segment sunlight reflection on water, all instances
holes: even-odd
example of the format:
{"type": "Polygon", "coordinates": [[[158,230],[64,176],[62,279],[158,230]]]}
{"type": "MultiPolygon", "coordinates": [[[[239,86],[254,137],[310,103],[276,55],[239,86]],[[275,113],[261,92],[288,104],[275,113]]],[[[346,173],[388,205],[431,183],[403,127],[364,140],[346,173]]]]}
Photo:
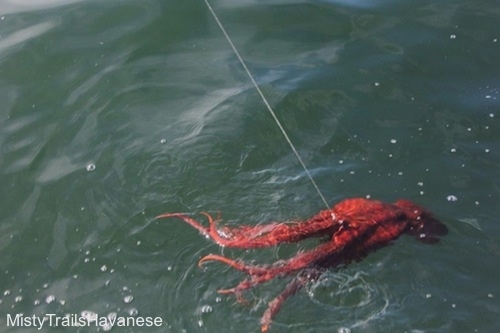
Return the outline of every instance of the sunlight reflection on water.
{"type": "Polygon", "coordinates": [[[10,14],[49,9],[72,4],[88,0],[3,0],[0,3],[0,15],[5,15],[10,14]]]}

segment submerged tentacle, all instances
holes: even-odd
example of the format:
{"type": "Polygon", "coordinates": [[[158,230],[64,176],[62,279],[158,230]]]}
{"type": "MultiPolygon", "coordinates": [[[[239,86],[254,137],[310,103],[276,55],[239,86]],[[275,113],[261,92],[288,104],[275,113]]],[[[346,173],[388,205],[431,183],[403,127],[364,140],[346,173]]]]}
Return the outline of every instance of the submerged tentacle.
{"type": "Polygon", "coordinates": [[[263,315],[261,319],[261,332],[266,333],[268,330],[273,320],[276,315],[280,310],[282,305],[287,299],[295,294],[302,288],[310,282],[315,280],[319,277],[321,272],[316,269],[311,269],[313,270],[304,271],[303,274],[300,274],[287,284],[281,293],[268,303],[268,306],[263,315]]]}
{"type": "Polygon", "coordinates": [[[268,304],[268,306],[263,315],[261,319],[261,332],[266,333],[271,325],[272,321],[281,308],[282,304],[290,297],[292,296],[299,290],[304,286],[304,282],[297,278],[296,278],[289,282],[286,286],[282,292],[271,301],[268,304]]]}

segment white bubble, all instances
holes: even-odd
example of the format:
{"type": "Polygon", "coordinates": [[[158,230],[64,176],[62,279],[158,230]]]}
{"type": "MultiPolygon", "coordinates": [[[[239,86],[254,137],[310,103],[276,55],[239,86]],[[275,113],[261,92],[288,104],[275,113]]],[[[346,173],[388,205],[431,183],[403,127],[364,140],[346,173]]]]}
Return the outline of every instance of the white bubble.
{"type": "Polygon", "coordinates": [[[458,199],[455,195],[448,195],[447,197],[447,201],[451,202],[455,202],[459,200],[458,199]]]}
{"type": "Polygon", "coordinates": [[[102,265],[100,269],[102,272],[106,272],[108,268],[107,267],[106,265],[102,265]]]}
{"type": "Polygon", "coordinates": [[[49,304],[55,301],[56,299],[54,295],[48,295],[45,300],[46,303],[49,304]]]}
{"type": "Polygon", "coordinates": [[[392,139],[389,141],[393,144],[397,143],[397,140],[396,139],[392,139]]]}
{"type": "Polygon", "coordinates": [[[168,141],[165,139],[161,139],[160,142],[162,144],[164,144],[168,141]]]}
{"type": "Polygon", "coordinates": [[[102,323],[101,327],[102,331],[107,332],[111,330],[113,326],[112,325],[110,321],[105,321],[107,322],[102,323]]]}
{"type": "Polygon", "coordinates": [[[123,300],[124,300],[124,302],[128,304],[132,302],[134,298],[132,295],[127,295],[129,296],[125,296],[123,300]]]}
{"type": "Polygon", "coordinates": [[[456,35],[455,34],[451,34],[450,37],[450,39],[456,39],[456,35]]]}
{"type": "Polygon", "coordinates": [[[96,169],[96,165],[92,163],[90,163],[86,166],[86,170],[89,172],[91,172],[95,170],[96,169]]]}
{"type": "Polygon", "coordinates": [[[101,327],[103,330],[104,331],[110,331],[113,327],[112,323],[116,321],[117,315],[117,313],[116,312],[112,312],[108,314],[107,319],[109,319],[102,324],[101,327]]]}
{"type": "Polygon", "coordinates": [[[212,306],[208,305],[203,305],[200,310],[202,314],[203,313],[211,313],[213,310],[212,306]]]}
{"type": "Polygon", "coordinates": [[[86,320],[85,321],[89,322],[93,322],[96,321],[98,316],[97,313],[94,312],[89,310],[83,310],[81,313],[81,317],[86,320]]]}

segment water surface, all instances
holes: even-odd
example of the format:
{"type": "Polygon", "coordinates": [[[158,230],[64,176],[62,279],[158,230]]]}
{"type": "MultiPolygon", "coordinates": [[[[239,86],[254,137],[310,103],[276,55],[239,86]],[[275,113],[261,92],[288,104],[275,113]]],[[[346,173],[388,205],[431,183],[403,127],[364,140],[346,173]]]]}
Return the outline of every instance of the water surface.
{"type": "MultiPolygon", "coordinates": [[[[6,315],[83,314],[161,317],[166,324],[160,328],[112,328],[117,332],[257,332],[266,303],[280,292],[286,282],[277,280],[251,291],[249,305],[238,304],[232,297],[217,294],[216,289],[234,286],[244,275],[215,262],[202,271],[195,265],[201,256],[215,252],[257,263],[270,263],[315,245],[315,241],[256,251],[222,250],[180,220],[153,220],[160,212],[221,212],[224,223],[249,224],[308,218],[324,206],[202,0],[97,1],[87,0],[5,0],[0,3],[0,332],[26,332],[27,328],[7,327],[6,315]]],[[[353,1],[253,1],[213,0],[212,4],[329,203],[360,195],[391,202],[403,197],[429,208],[451,231],[439,244],[429,246],[404,237],[360,262],[327,272],[321,280],[286,302],[270,332],[493,332],[499,329],[500,224],[498,203],[500,154],[499,97],[500,6],[494,1],[353,1]]],[[[79,328],[81,332],[105,331],[107,328],[79,328]]],[[[58,327],[59,331],[74,332],[75,328],[58,327]]]]}

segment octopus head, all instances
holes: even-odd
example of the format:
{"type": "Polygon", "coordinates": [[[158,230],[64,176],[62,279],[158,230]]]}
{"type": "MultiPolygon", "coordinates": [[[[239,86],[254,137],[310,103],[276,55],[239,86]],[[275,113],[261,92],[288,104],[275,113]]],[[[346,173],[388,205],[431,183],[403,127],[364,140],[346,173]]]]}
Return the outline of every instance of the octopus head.
{"type": "Polygon", "coordinates": [[[432,215],[432,214],[421,207],[412,203],[412,202],[405,200],[398,200],[395,205],[404,210],[407,216],[408,222],[408,226],[406,230],[406,233],[416,237],[420,241],[424,243],[431,244],[437,243],[439,241],[439,237],[445,236],[448,232],[447,226],[432,215]]]}

